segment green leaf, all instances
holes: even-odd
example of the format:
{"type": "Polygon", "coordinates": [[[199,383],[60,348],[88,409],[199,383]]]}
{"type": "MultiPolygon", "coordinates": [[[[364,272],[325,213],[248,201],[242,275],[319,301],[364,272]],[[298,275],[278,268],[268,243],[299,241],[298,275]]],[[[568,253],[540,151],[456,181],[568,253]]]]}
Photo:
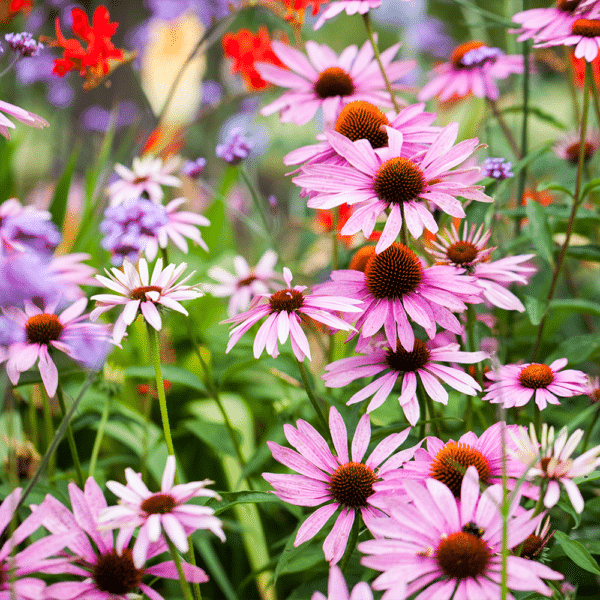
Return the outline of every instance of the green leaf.
{"type": "Polygon", "coordinates": [[[583,335],[572,336],[562,341],[557,348],[548,359],[548,362],[564,357],[568,359],[570,364],[578,364],[586,360],[600,349],[600,334],[581,334],[583,335]]]}
{"type": "Polygon", "coordinates": [[[553,250],[553,242],[545,208],[540,204],[534,201],[529,200],[526,206],[526,213],[529,220],[528,229],[531,242],[542,258],[548,262],[552,266],[554,265],[553,250]]]}
{"type": "Polygon", "coordinates": [[[197,416],[196,418],[185,421],[184,426],[188,431],[197,437],[209,446],[218,454],[226,454],[232,456],[236,456],[236,452],[228,433],[226,426],[223,424],[205,420],[197,416]]]}
{"type": "Polygon", "coordinates": [[[218,504],[218,508],[215,508],[215,515],[219,515],[233,506],[239,504],[252,504],[268,502],[280,502],[280,500],[272,493],[253,491],[240,491],[238,492],[230,492],[220,493],[224,504],[215,500],[209,501],[208,505],[213,507],[218,504]]]}
{"type": "MultiPolygon", "coordinates": [[[[528,114],[534,115],[539,119],[559,129],[566,130],[567,126],[550,114],[538,107],[532,106],[528,106],[527,109],[528,114]]],[[[502,113],[506,113],[523,112],[525,106],[521,105],[511,106],[501,110],[502,113]]]]}
{"type": "Polygon", "coordinates": [[[556,531],[554,537],[561,546],[569,558],[577,565],[583,569],[596,575],[600,575],[600,568],[598,564],[585,547],[577,541],[571,539],[563,531],[556,531]]]}
{"type": "Polygon", "coordinates": [[[542,183],[537,187],[537,191],[539,192],[548,190],[559,191],[563,192],[571,198],[574,198],[573,194],[570,190],[563,186],[559,184],[555,183],[542,183]]]}
{"type": "Polygon", "coordinates": [[[573,478],[573,482],[577,484],[578,485],[595,480],[600,479],[600,471],[595,471],[591,473],[590,474],[578,477],[573,478]]]}
{"type": "Polygon", "coordinates": [[[207,570],[220,588],[225,596],[226,600],[239,600],[235,590],[228,577],[227,572],[223,567],[218,556],[213,549],[210,542],[205,535],[201,535],[205,532],[198,532],[194,537],[194,542],[205,565],[207,570]]]}
{"type": "Polygon", "coordinates": [[[536,326],[540,323],[546,308],[546,303],[532,296],[526,295],[525,298],[525,306],[527,314],[532,325],[536,326]]]}
{"type": "MultiPolygon", "coordinates": [[[[203,395],[207,395],[207,391],[203,382],[193,373],[184,368],[172,365],[161,365],[161,369],[163,378],[175,383],[188,387],[202,393],[203,395]]],[[[153,366],[130,366],[125,371],[125,376],[131,378],[155,379],[155,372],[153,366]]]]}
{"type": "Polygon", "coordinates": [[[600,178],[595,178],[588,182],[584,187],[581,193],[581,200],[582,200],[592,191],[600,187],[600,178]]]}
{"type": "Polygon", "coordinates": [[[79,145],[76,145],[56,186],[49,210],[51,215],[52,220],[60,230],[62,228],[66,212],[67,201],[73,174],[79,153],[79,145]]]}
{"type": "Polygon", "coordinates": [[[583,299],[555,299],[550,302],[550,310],[554,312],[555,311],[578,312],[584,314],[589,314],[600,317],[600,303],[595,302],[583,299]]]}
{"type": "Polygon", "coordinates": [[[569,498],[562,496],[559,500],[557,504],[558,507],[573,518],[574,522],[574,529],[577,529],[581,523],[581,515],[577,513],[571,503],[569,498]]]}
{"type": "Polygon", "coordinates": [[[594,262],[600,262],[600,246],[591,244],[589,245],[584,245],[570,246],[567,251],[567,256],[575,258],[582,260],[594,262]]]}

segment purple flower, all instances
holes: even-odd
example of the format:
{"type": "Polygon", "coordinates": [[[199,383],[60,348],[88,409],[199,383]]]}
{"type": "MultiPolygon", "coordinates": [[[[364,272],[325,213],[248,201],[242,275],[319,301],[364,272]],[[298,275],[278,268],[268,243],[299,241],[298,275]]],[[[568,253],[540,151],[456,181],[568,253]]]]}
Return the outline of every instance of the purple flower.
{"type": "Polygon", "coordinates": [[[454,43],[452,39],[446,32],[445,27],[443,22],[428,15],[426,18],[417,22],[413,25],[408,27],[407,34],[412,46],[421,52],[429,54],[438,59],[442,59],[449,55],[454,47],[454,43]]]}
{"type": "Polygon", "coordinates": [[[206,165],[206,158],[200,157],[193,161],[188,161],[183,165],[182,169],[182,173],[189,177],[193,178],[197,178],[203,171],[206,165]]]}
{"type": "MultiPolygon", "coordinates": [[[[108,128],[111,118],[111,111],[105,109],[99,106],[95,105],[87,108],[81,116],[81,122],[84,128],[91,131],[105,132],[108,128]]],[[[127,101],[120,104],[118,108],[118,114],[116,120],[115,129],[119,129],[130,125],[134,120],[137,114],[137,107],[135,103],[127,101]]]]}
{"type": "Polygon", "coordinates": [[[31,59],[19,60],[15,66],[15,69],[18,80],[21,85],[28,85],[40,81],[47,85],[46,96],[49,102],[53,105],[62,108],[69,106],[74,98],[75,94],[68,82],[68,77],[60,78],[52,74],[54,58],[44,49],[39,55],[31,59]]]}
{"type": "Polygon", "coordinates": [[[223,144],[216,145],[216,155],[224,160],[231,165],[238,165],[243,159],[247,158],[253,146],[253,142],[245,137],[244,130],[240,127],[235,127],[228,134],[223,144]]]}
{"type": "Polygon", "coordinates": [[[465,53],[460,60],[461,64],[466,67],[482,66],[487,62],[495,62],[493,61],[504,53],[499,48],[493,47],[489,47],[484,45],[473,49],[465,53]]]}
{"type": "Polygon", "coordinates": [[[8,42],[10,49],[19,54],[23,57],[31,57],[38,56],[41,50],[45,47],[33,38],[32,34],[28,32],[23,32],[19,33],[11,33],[5,34],[5,40],[8,42]]]}
{"type": "Polygon", "coordinates": [[[486,158],[483,163],[482,174],[484,176],[499,180],[504,180],[514,176],[510,169],[512,168],[512,162],[507,161],[503,158],[486,158]]]}

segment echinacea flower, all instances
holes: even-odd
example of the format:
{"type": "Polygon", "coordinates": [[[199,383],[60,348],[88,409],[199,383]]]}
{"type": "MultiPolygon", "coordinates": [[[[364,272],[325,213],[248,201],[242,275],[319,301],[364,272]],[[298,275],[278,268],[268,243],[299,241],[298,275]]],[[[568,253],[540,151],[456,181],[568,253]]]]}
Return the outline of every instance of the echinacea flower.
{"type": "Polygon", "coordinates": [[[363,460],[370,441],[371,431],[369,416],[364,414],[358,423],[351,445],[351,457],[348,452],[348,438],[345,423],[335,407],[331,407],[329,415],[329,425],[336,454],[332,453],[323,437],[308,423],[299,419],[296,428],[288,424],[284,425],[284,432],[287,440],[298,452],[269,441],[267,443],[275,459],[301,474],[285,474],[263,473],[263,477],[275,488],[274,494],[283,501],[299,506],[315,507],[324,504],[310,515],[298,530],[293,546],[298,546],[314,537],[337,511],[341,509],[331,530],[324,541],[323,548],[326,560],[335,565],[341,558],[347,545],[350,530],[356,518],[361,517],[368,528],[375,518],[383,513],[370,505],[369,499],[373,492],[373,484],[389,470],[398,467],[412,456],[414,449],[391,455],[407,438],[410,428],[387,437],[379,443],[367,459],[363,460]]]}
{"type": "Polygon", "coordinates": [[[600,404],[600,380],[598,376],[588,376],[587,388],[586,393],[589,397],[592,403],[600,404]]]}
{"type": "Polygon", "coordinates": [[[15,125],[1,112],[3,112],[13,117],[24,124],[40,129],[50,125],[47,121],[41,117],[24,109],[4,101],[0,100],[0,134],[9,140],[11,139],[8,128],[14,129],[15,125]]]}
{"type": "Polygon", "coordinates": [[[358,14],[363,15],[369,12],[369,10],[378,8],[381,4],[383,0],[335,0],[324,9],[314,26],[314,30],[319,29],[325,22],[325,21],[333,18],[345,11],[347,15],[351,15],[358,14]]]}
{"type": "MultiPolygon", "coordinates": [[[[477,468],[470,466],[462,481],[460,501],[441,481],[429,479],[422,483],[406,480],[404,487],[410,503],[401,499],[390,507],[391,518],[380,519],[376,524],[374,532],[388,539],[369,540],[358,544],[358,550],[366,554],[360,561],[365,566],[383,572],[372,584],[374,590],[386,590],[381,600],[404,600],[419,592],[418,600],[470,600],[495,599],[500,597],[502,574],[502,554],[503,520],[501,511],[503,492],[502,485],[492,485],[480,494],[477,468]]],[[[559,580],[564,577],[541,563],[509,554],[506,558],[507,568],[507,586],[509,590],[534,591],[546,596],[552,596],[552,591],[541,579],[559,580]]],[[[533,510],[516,514],[520,493],[510,505],[507,526],[507,542],[509,548],[518,547],[534,530],[545,514],[533,515],[533,510]]]]}
{"type": "MultiPolygon", "coordinates": [[[[298,125],[306,124],[313,118],[318,109],[322,107],[326,123],[334,122],[345,104],[355,100],[362,100],[391,109],[392,103],[379,68],[369,41],[365,42],[359,51],[356,46],[349,46],[338,57],[329,46],[311,41],[306,42],[307,55],[285,44],[275,41],[271,44],[276,55],[289,69],[284,69],[268,63],[256,63],[256,69],[264,80],[290,89],[279,98],[262,109],[260,113],[267,116],[279,110],[282,123],[292,122],[298,125]]],[[[381,61],[390,82],[395,82],[415,67],[415,61],[392,61],[401,44],[396,44],[381,53],[381,61]]]]}
{"type": "Polygon", "coordinates": [[[328,209],[346,202],[354,207],[354,213],[341,231],[342,235],[352,235],[361,230],[367,239],[371,236],[378,216],[390,210],[375,252],[382,252],[397,239],[405,218],[407,228],[415,239],[421,236],[425,228],[437,233],[438,227],[427,205],[427,201],[453,217],[463,217],[465,213],[457,197],[487,202],[492,200],[481,191],[483,186],[460,182],[460,175],[473,169],[451,170],[467,159],[477,147],[478,139],[465,140],[453,146],[458,134],[458,123],[453,123],[442,129],[427,150],[411,157],[404,155],[404,134],[386,125],[389,146],[374,150],[365,139],[353,142],[336,131],[325,132],[325,136],[338,154],[348,161],[348,166],[323,164],[305,165],[292,182],[314,193],[307,203],[309,208],[328,209]]]}
{"type": "Polygon", "coordinates": [[[521,462],[526,470],[526,479],[542,486],[541,490],[545,489],[544,506],[549,509],[556,504],[560,497],[560,483],[564,487],[575,511],[580,514],[584,508],[584,501],[578,488],[573,478],[585,476],[594,471],[600,464],[600,444],[574,459],[570,458],[584,436],[584,431],[580,429],[575,430],[569,437],[566,425],[562,428],[556,437],[554,429],[543,422],[539,441],[533,424],[530,424],[529,433],[525,427],[521,427],[510,433],[516,447],[508,451],[521,462]]]}
{"type": "Polygon", "coordinates": [[[12,344],[7,348],[8,358],[5,371],[14,386],[18,383],[21,373],[32,367],[39,358],[38,366],[42,381],[49,396],[54,396],[58,383],[58,373],[57,368],[49,352],[50,348],[56,348],[77,362],[87,367],[97,369],[102,365],[109,349],[109,334],[107,326],[83,321],[88,317],[81,314],[86,306],[88,298],[81,298],[69,306],[59,315],[54,314],[58,303],[49,304],[43,310],[28,301],[24,303],[25,312],[15,307],[2,308],[4,314],[14,322],[15,326],[25,332],[25,339],[12,344]]]}
{"type": "Polygon", "coordinates": [[[470,93],[479,98],[487,98],[493,101],[498,100],[499,92],[495,79],[504,79],[514,73],[522,73],[524,69],[523,57],[519,55],[506,55],[498,48],[491,48],[481,41],[474,40],[462,44],[455,48],[448,62],[434,67],[431,71],[431,80],[418,92],[418,99],[424,101],[436,96],[442,103],[454,97],[463,98],[470,93]]]}
{"type": "Polygon", "coordinates": [[[300,325],[303,318],[312,319],[337,330],[350,331],[353,327],[333,313],[340,311],[354,313],[359,313],[363,310],[355,305],[363,303],[355,298],[330,295],[304,294],[305,286],[295,286],[291,288],[292,275],[290,269],[284,266],[283,275],[287,288],[271,294],[263,293],[256,296],[249,311],[240,314],[223,321],[237,324],[231,331],[226,353],[230,350],[249,329],[263,317],[268,317],[258,331],[253,344],[254,357],[259,358],[265,348],[268,354],[275,358],[279,354],[278,341],[283,344],[289,337],[294,355],[301,362],[306,355],[311,361],[311,355],[308,340],[300,325]],[[261,300],[267,300],[266,303],[259,304],[261,300]]]}
{"type": "Polygon", "coordinates": [[[89,317],[94,321],[102,314],[115,306],[124,305],[124,309],[117,319],[113,331],[113,342],[119,344],[124,335],[127,327],[132,323],[140,311],[148,324],[158,331],[162,328],[162,320],[157,307],[158,304],[187,316],[188,312],[179,302],[194,299],[204,295],[193,285],[183,285],[195,272],[190,273],[180,281],[177,281],[187,267],[187,263],[182,263],[178,266],[172,263],[163,269],[163,262],[161,257],[156,262],[151,278],[150,279],[147,261],[143,258],[139,260],[137,271],[133,264],[125,259],[122,271],[116,268],[111,268],[112,274],[105,270],[108,277],[96,275],[96,279],[118,294],[97,294],[90,299],[96,300],[96,307],[89,317]]]}
{"type": "Polygon", "coordinates": [[[568,362],[567,357],[556,360],[549,365],[536,363],[526,364],[513,364],[501,366],[496,370],[488,372],[484,375],[494,382],[487,389],[487,394],[481,399],[488,400],[492,403],[500,403],[506,408],[524,406],[535,396],[535,401],[540,410],[546,408],[547,404],[560,404],[557,397],[569,397],[586,394],[587,377],[583,372],[576,370],[562,370],[568,362]]]}
{"type": "Polygon", "coordinates": [[[189,548],[187,538],[190,533],[199,529],[207,529],[225,541],[221,522],[210,507],[188,504],[189,499],[196,497],[206,497],[219,498],[218,493],[205,487],[214,482],[206,480],[173,485],[176,468],[175,456],[169,454],[163,473],[160,492],[151,493],[139,475],[130,468],[125,469],[127,487],[115,481],[108,481],[106,485],[120,499],[119,506],[106,508],[99,512],[98,521],[101,530],[120,528],[115,548],[119,554],[128,543],[135,528],[140,527],[132,552],[133,562],[136,568],[141,568],[146,559],[149,546],[166,535],[181,552],[187,552],[189,548]]]}
{"type": "Polygon", "coordinates": [[[477,363],[488,357],[484,352],[460,352],[458,344],[451,344],[441,347],[434,347],[415,338],[412,351],[406,351],[399,342],[394,349],[388,347],[380,347],[372,350],[363,356],[356,356],[342,359],[326,366],[323,378],[327,387],[342,387],[359,378],[383,374],[349,398],[348,405],[360,402],[373,395],[366,412],[374,411],[387,399],[398,379],[402,377],[402,391],[398,400],[409,423],[413,426],[417,423],[420,413],[416,392],[418,378],[422,382],[425,392],[435,401],[446,405],[448,401],[448,394],[439,380],[468,395],[476,395],[476,391],[481,391],[481,387],[471,376],[456,368],[437,363],[441,362],[460,363],[477,363]]]}
{"type": "Polygon", "coordinates": [[[251,268],[242,256],[235,256],[234,261],[235,276],[219,266],[211,267],[208,271],[208,275],[219,282],[218,284],[205,284],[203,289],[216,297],[229,297],[228,313],[230,317],[247,310],[252,299],[257,295],[266,294],[280,286],[277,280],[281,277],[273,269],[277,261],[277,254],[271,250],[267,250],[259,260],[255,268],[251,268]]]}
{"type": "MultiPolygon", "coordinates": [[[[560,158],[567,161],[573,166],[577,166],[579,162],[580,132],[569,132],[560,138],[553,147],[555,154],[560,158]]],[[[593,157],[600,147],[600,133],[596,131],[587,130],[584,145],[584,162],[588,162],[593,157]]]]}
{"type": "Polygon", "coordinates": [[[575,45],[574,55],[576,59],[584,58],[587,62],[591,62],[597,57],[600,47],[600,19],[578,18],[574,16],[571,21],[564,24],[561,29],[554,30],[549,39],[542,40],[535,44],[536,48],[562,45],[567,46],[571,46],[575,45]]]}
{"type": "Polygon", "coordinates": [[[521,28],[509,30],[509,33],[514,33],[519,34],[518,42],[533,38],[538,39],[547,39],[553,35],[553,31],[562,29],[566,23],[570,25],[573,18],[574,13],[582,3],[580,0],[557,0],[555,7],[529,9],[515,14],[512,18],[514,22],[519,24],[521,28]]]}
{"type": "MultiPolygon", "coordinates": [[[[164,600],[163,596],[141,581],[145,575],[178,580],[177,568],[172,560],[146,567],[143,563],[136,565],[133,560],[132,551],[128,546],[130,539],[126,539],[120,549],[114,545],[114,533],[99,529],[100,514],[107,509],[107,503],[101,489],[93,478],[89,477],[82,492],[73,482],[68,487],[73,513],[49,493],[34,514],[42,519],[43,526],[53,533],[68,538],[63,544],[70,551],[62,554],[67,563],[54,567],[50,572],[62,575],[63,580],[49,585],[43,598],[50,600],[81,599],[108,600],[133,600],[137,589],[153,600],[164,600]],[[74,580],[65,580],[65,575],[77,576],[84,579],[74,580]]],[[[206,573],[198,567],[184,562],[182,565],[187,581],[201,583],[208,581],[206,573]]],[[[146,556],[149,560],[169,550],[163,539],[148,546],[146,556]]]]}
{"type": "Polygon", "coordinates": [[[364,582],[359,582],[349,595],[348,590],[344,577],[340,568],[335,565],[330,568],[328,583],[328,593],[327,597],[320,592],[316,592],[312,595],[311,600],[373,600],[373,595],[368,583],[364,582]]]}

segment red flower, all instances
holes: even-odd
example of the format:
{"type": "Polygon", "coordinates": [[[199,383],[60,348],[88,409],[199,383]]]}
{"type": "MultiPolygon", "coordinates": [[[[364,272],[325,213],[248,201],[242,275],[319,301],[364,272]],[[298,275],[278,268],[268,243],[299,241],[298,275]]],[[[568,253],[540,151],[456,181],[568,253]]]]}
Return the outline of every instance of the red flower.
{"type": "Polygon", "coordinates": [[[231,69],[232,73],[240,73],[249,89],[254,90],[266,89],[270,84],[262,79],[255,68],[255,63],[260,62],[270,63],[279,67],[286,68],[273,51],[267,28],[262,25],[256,35],[247,29],[242,29],[234,34],[226,34],[222,39],[222,45],[225,56],[234,60],[231,69]]]}
{"type": "MultiPolygon", "coordinates": [[[[584,58],[575,58],[573,49],[569,53],[570,60],[573,68],[574,84],[582,89],[584,85],[585,67],[586,62],[584,58]]],[[[600,53],[591,63],[594,79],[597,86],[600,86],[600,53]]]]}
{"type": "Polygon", "coordinates": [[[33,0],[0,0],[0,23],[5,23],[12,19],[16,14],[22,11],[23,13],[27,14],[31,11],[33,0]]]}
{"type": "Polygon", "coordinates": [[[312,16],[316,15],[319,11],[321,4],[325,4],[330,0],[280,0],[287,9],[287,14],[285,18],[290,21],[296,22],[301,25],[303,23],[304,13],[309,6],[312,6],[312,16]]]}

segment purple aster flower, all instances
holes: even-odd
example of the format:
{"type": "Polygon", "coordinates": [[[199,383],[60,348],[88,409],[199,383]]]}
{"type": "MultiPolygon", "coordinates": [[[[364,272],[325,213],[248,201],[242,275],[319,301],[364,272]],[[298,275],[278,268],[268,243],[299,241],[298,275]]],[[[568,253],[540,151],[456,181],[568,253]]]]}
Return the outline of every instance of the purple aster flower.
{"type": "Polygon", "coordinates": [[[482,175],[485,177],[490,177],[497,180],[504,180],[512,177],[515,175],[510,170],[512,167],[512,162],[507,161],[503,158],[491,158],[487,157],[484,161],[482,168],[482,175]]]}
{"type": "Polygon", "coordinates": [[[11,33],[5,34],[5,40],[8,42],[10,49],[19,54],[23,57],[32,57],[37,56],[44,47],[41,43],[37,42],[29,32],[22,32],[20,33],[11,33]]]}
{"type": "Polygon", "coordinates": [[[245,137],[244,130],[240,127],[234,127],[228,134],[223,144],[217,145],[215,152],[217,156],[221,158],[231,165],[237,165],[243,160],[247,158],[253,146],[253,142],[245,137]]]}
{"type": "Polygon", "coordinates": [[[197,178],[203,171],[206,165],[206,158],[200,157],[193,161],[190,160],[185,162],[181,170],[183,174],[189,177],[193,178],[197,178]]]}

